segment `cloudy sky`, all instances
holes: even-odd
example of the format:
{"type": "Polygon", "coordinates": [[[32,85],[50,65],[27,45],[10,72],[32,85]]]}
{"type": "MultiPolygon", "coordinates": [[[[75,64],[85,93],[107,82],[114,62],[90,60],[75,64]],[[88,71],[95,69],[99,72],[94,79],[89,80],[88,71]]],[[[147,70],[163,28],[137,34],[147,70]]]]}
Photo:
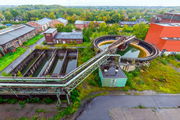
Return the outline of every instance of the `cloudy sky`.
{"type": "Polygon", "coordinates": [[[180,0],[0,0],[0,5],[14,5],[31,4],[47,4],[45,5],[53,4],[57,4],[67,6],[180,6],[180,0]]]}

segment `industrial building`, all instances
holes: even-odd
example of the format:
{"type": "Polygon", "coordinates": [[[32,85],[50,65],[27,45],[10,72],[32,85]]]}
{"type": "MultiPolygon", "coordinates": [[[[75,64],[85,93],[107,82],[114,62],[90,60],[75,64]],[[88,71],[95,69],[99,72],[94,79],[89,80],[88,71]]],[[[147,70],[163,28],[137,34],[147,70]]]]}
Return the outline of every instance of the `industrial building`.
{"type": "Polygon", "coordinates": [[[71,43],[74,43],[79,44],[83,43],[83,36],[82,32],[57,32],[57,29],[55,28],[52,28],[48,29],[48,30],[44,32],[44,34],[46,41],[47,44],[56,44],[60,43],[64,44],[69,43],[67,44],[71,43]]]}
{"type": "Polygon", "coordinates": [[[68,19],[67,21],[65,18],[57,18],[59,19],[55,19],[50,22],[50,27],[54,27],[58,24],[63,24],[65,27],[68,23],[68,19]]]}
{"type": "Polygon", "coordinates": [[[50,27],[54,27],[58,24],[60,24],[67,25],[68,23],[68,21],[66,19],[62,18],[55,19],[53,20],[49,18],[45,18],[35,21],[31,21],[26,24],[28,24],[36,28],[37,32],[41,32],[46,30],[50,27]]]}
{"type": "Polygon", "coordinates": [[[121,21],[120,20],[119,25],[124,26],[125,25],[132,26],[136,24],[142,23],[146,23],[147,25],[148,21],[144,20],[146,19],[141,18],[139,19],[138,19],[135,21],[121,21]]]}
{"type": "Polygon", "coordinates": [[[35,27],[37,32],[45,31],[46,30],[50,27],[50,23],[52,20],[48,18],[44,18],[36,21],[31,21],[26,24],[33,26],[34,27],[35,27]]]}
{"type": "Polygon", "coordinates": [[[22,25],[18,25],[10,27],[6,29],[1,30],[0,33],[0,56],[5,55],[6,53],[15,51],[17,47],[21,46],[23,43],[24,42],[31,38],[35,36],[36,34],[35,28],[30,26],[21,24],[22,25]]]}
{"type": "Polygon", "coordinates": [[[151,25],[150,23],[150,26],[149,30],[145,39],[145,41],[154,45],[161,51],[172,52],[180,52],[180,23],[160,23],[156,24],[152,23],[151,25]]]}
{"type": "Polygon", "coordinates": [[[123,87],[125,86],[127,81],[127,77],[124,72],[123,72],[118,64],[114,64],[115,62],[110,61],[112,62],[105,65],[100,66],[99,70],[99,74],[101,82],[101,85],[104,87],[123,87]]]}
{"type": "Polygon", "coordinates": [[[98,24],[105,23],[104,21],[86,21],[76,20],[75,22],[75,26],[76,28],[81,30],[88,27],[91,22],[92,22],[98,25],[98,24]]]}
{"type": "Polygon", "coordinates": [[[164,13],[166,14],[162,14],[154,16],[151,20],[151,23],[180,23],[180,13],[164,13]]]}

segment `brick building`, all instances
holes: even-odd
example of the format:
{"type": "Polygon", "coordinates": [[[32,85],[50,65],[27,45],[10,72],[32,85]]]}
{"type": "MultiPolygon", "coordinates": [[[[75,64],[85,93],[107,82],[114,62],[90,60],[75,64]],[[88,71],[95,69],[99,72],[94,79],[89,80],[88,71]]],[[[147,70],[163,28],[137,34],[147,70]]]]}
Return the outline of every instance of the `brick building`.
{"type": "Polygon", "coordinates": [[[36,28],[37,32],[41,32],[46,30],[50,27],[51,23],[50,23],[52,20],[48,18],[44,18],[36,21],[31,21],[26,24],[30,25],[31,25],[31,26],[36,28]]]}
{"type": "Polygon", "coordinates": [[[10,27],[6,29],[1,30],[0,33],[0,52],[1,56],[8,52],[12,52],[16,50],[15,49],[23,44],[23,42],[24,42],[31,38],[35,36],[36,34],[35,28],[28,25],[24,25],[20,24],[22,25],[18,25],[10,27]]]}
{"type": "Polygon", "coordinates": [[[54,27],[58,24],[63,24],[65,27],[68,23],[68,20],[67,20],[63,18],[57,18],[59,19],[55,19],[50,22],[50,26],[53,27],[54,27]]]}
{"type": "Polygon", "coordinates": [[[93,22],[97,24],[106,23],[103,21],[84,21],[78,20],[76,21],[75,22],[75,26],[77,29],[81,29],[82,31],[83,28],[87,28],[89,26],[90,22],[93,22]]]}
{"type": "Polygon", "coordinates": [[[63,18],[53,19],[53,20],[49,18],[45,18],[35,21],[31,21],[26,24],[30,25],[31,25],[31,26],[36,28],[37,32],[41,32],[46,30],[50,27],[54,27],[58,24],[63,24],[65,27],[68,23],[68,21],[67,20],[63,18]]]}
{"type": "Polygon", "coordinates": [[[83,36],[82,32],[57,32],[57,29],[55,28],[52,28],[48,29],[48,30],[44,32],[44,34],[46,41],[47,44],[56,44],[60,43],[64,44],[69,43],[75,43],[79,44],[83,43],[83,36]]]}
{"type": "Polygon", "coordinates": [[[172,52],[180,52],[180,23],[160,23],[156,24],[152,23],[151,25],[150,23],[150,27],[148,33],[147,33],[145,41],[155,45],[158,48],[162,51],[166,51],[167,53],[172,52]]]}
{"type": "Polygon", "coordinates": [[[180,23],[180,13],[167,13],[163,14],[154,16],[151,20],[151,23],[180,23]]]}

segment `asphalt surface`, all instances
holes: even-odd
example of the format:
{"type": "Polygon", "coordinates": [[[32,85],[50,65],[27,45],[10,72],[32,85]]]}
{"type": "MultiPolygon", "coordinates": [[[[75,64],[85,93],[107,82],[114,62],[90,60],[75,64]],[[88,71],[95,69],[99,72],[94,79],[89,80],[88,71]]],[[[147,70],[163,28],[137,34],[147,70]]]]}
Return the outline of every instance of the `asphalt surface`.
{"type": "Polygon", "coordinates": [[[36,45],[39,45],[43,43],[44,40],[45,42],[45,38],[44,37],[42,38],[34,44],[30,46],[29,47],[26,51],[25,53],[24,53],[19,57],[15,60],[8,66],[2,71],[0,73],[4,72],[9,73],[10,72],[19,64],[34,50],[36,45]]]}
{"type": "Polygon", "coordinates": [[[151,95],[145,96],[129,96],[123,95],[121,96],[103,96],[97,97],[90,102],[82,113],[77,119],[78,120],[111,120],[109,113],[110,110],[116,108],[132,108],[141,105],[145,107],[153,107],[158,109],[163,108],[172,108],[180,106],[180,95],[155,95],[149,96],[151,95]]]}

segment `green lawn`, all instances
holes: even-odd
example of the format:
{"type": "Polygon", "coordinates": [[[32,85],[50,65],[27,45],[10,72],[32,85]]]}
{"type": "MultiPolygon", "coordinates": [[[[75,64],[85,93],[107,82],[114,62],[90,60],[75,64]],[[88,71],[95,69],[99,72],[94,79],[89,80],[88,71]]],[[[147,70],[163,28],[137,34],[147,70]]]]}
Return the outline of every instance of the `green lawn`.
{"type": "Polygon", "coordinates": [[[44,36],[43,35],[39,35],[41,34],[37,35],[34,37],[30,39],[23,43],[24,46],[29,46],[34,44],[40,39],[44,36]]]}
{"type": "Polygon", "coordinates": [[[14,61],[16,59],[26,51],[26,49],[21,47],[20,47],[16,49],[16,52],[11,53],[7,53],[5,56],[1,57],[0,58],[0,71],[1,71],[14,61]]]}

